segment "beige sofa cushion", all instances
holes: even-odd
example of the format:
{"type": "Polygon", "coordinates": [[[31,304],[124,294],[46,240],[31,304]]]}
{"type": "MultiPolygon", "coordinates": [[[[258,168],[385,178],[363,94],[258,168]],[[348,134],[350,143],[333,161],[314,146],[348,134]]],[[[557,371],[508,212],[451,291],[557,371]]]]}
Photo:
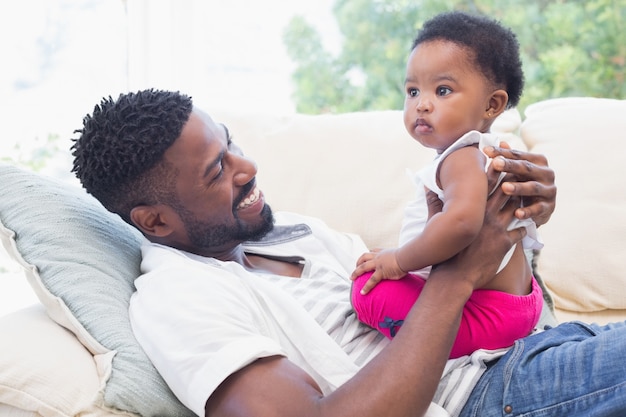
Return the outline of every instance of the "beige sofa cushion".
{"type": "Polygon", "coordinates": [[[527,108],[520,135],[532,151],[545,154],[556,174],[557,194],[557,208],[550,222],[539,229],[545,243],[538,262],[538,270],[554,298],[557,318],[561,321],[573,319],[602,322],[622,320],[626,317],[626,222],[626,192],[624,188],[626,176],[626,100],[615,100],[592,98],[563,98],[536,103],[527,108]]]}
{"type": "Polygon", "coordinates": [[[138,231],[104,209],[97,201],[78,186],[7,164],[0,165],[0,240],[7,252],[23,269],[28,282],[52,319],[74,333],[80,342],[93,354],[99,358],[100,370],[106,373],[102,399],[103,406],[145,415],[192,416],[192,412],[182,405],[167,386],[134,337],[128,317],[128,302],[134,290],[134,280],[139,274],[141,236],[138,231]]]}
{"type": "Polygon", "coordinates": [[[101,398],[106,376],[97,371],[96,362],[100,360],[100,355],[93,357],[74,335],[51,320],[46,314],[42,305],[36,305],[2,317],[0,322],[0,410],[2,416],[23,416],[72,417],[78,415],[88,417],[98,417],[113,416],[111,410],[101,407],[101,398]]]}

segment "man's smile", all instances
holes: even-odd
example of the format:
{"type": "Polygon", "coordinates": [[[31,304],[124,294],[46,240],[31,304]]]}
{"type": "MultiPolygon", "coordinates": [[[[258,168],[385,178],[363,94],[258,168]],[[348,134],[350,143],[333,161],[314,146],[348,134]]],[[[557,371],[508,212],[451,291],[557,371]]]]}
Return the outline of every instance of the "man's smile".
{"type": "Polygon", "coordinates": [[[242,201],[237,205],[237,210],[241,210],[246,208],[252,205],[259,200],[261,193],[259,189],[255,186],[249,195],[242,201]]]}

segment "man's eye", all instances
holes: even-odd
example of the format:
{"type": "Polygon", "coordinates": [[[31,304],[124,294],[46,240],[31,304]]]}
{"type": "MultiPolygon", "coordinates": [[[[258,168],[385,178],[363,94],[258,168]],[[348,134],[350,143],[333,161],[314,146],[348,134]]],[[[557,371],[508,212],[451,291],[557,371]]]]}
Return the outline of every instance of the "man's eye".
{"type": "Polygon", "coordinates": [[[211,182],[212,183],[218,180],[222,177],[224,171],[223,168],[222,164],[221,163],[218,167],[218,172],[212,177],[211,182]]]}
{"type": "Polygon", "coordinates": [[[448,87],[443,87],[443,86],[437,88],[437,95],[441,96],[445,96],[451,93],[453,91],[448,87]]]}
{"type": "Polygon", "coordinates": [[[220,165],[219,171],[218,172],[214,178],[216,179],[220,178],[223,174],[224,171],[222,166],[220,165]]]}

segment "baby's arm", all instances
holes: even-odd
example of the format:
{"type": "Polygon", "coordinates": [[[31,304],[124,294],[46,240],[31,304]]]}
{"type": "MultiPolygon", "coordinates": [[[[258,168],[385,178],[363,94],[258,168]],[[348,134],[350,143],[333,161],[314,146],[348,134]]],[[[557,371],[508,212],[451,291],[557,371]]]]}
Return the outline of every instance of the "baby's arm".
{"type": "Polygon", "coordinates": [[[396,256],[399,267],[406,271],[416,270],[424,267],[442,262],[453,256],[471,243],[482,227],[488,192],[485,168],[485,157],[476,147],[468,146],[451,153],[439,166],[438,180],[444,194],[444,201],[442,211],[431,217],[420,235],[414,238],[396,250],[396,256]]]}
{"type": "Polygon", "coordinates": [[[444,203],[441,211],[430,218],[422,233],[397,249],[388,250],[362,255],[352,276],[353,279],[366,272],[374,270],[374,273],[362,289],[362,293],[366,295],[381,279],[399,279],[409,271],[418,270],[427,266],[440,263],[450,258],[471,243],[482,227],[488,193],[485,169],[485,157],[476,147],[468,146],[453,152],[442,161],[439,167],[438,179],[440,186],[444,191],[444,203]]]}

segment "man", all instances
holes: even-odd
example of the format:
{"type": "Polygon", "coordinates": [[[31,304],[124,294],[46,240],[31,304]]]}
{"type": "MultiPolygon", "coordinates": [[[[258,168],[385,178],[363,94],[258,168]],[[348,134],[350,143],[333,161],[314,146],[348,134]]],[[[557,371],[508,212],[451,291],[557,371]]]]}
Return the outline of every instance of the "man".
{"type": "MultiPolygon", "coordinates": [[[[524,340],[508,352],[480,352],[447,362],[465,300],[496,270],[503,255],[525,235],[522,230],[503,232],[513,217],[532,217],[539,226],[549,219],[555,204],[554,176],[543,157],[500,149],[496,168],[514,174],[518,182],[508,182],[489,200],[484,229],[477,241],[454,258],[433,268],[432,275],[400,331],[391,342],[357,322],[348,303],[349,275],[364,247],[359,239],[330,230],[318,220],[287,213],[273,215],[254,179],[258,168],[231,141],[228,130],[192,104],[190,97],[174,92],[148,90],[106,99],[87,117],[73,148],[74,170],[85,188],[108,208],[138,228],[152,242],[143,248],[142,276],[136,280],[137,293],[132,297],[130,313],[134,332],[151,360],[180,400],[200,416],[416,416],[443,411],[432,399],[455,415],[488,415],[481,408],[484,397],[488,399],[485,409],[497,414],[553,407],[555,415],[594,414],[607,400],[576,400],[596,392],[610,392],[614,397],[624,385],[624,365],[602,363],[609,355],[600,346],[600,337],[589,337],[595,330],[561,326],[524,340]],[[579,379],[550,393],[556,372],[584,363],[582,356],[604,371],[602,380],[581,384],[579,379]],[[524,343],[534,345],[586,339],[575,346],[589,346],[584,350],[558,346],[541,354],[524,351],[524,343]],[[530,394],[506,391],[519,374],[530,394]],[[528,203],[523,209],[515,208],[522,195],[528,203]]],[[[626,344],[623,329],[601,333],[617,351],[609,356],[620,358],[626,344]]],[[[611,411],[626,409],[623,398],[611,411]]],[[[431,213],[437,209],[437,201],[432,201],[431,213]]]]}

